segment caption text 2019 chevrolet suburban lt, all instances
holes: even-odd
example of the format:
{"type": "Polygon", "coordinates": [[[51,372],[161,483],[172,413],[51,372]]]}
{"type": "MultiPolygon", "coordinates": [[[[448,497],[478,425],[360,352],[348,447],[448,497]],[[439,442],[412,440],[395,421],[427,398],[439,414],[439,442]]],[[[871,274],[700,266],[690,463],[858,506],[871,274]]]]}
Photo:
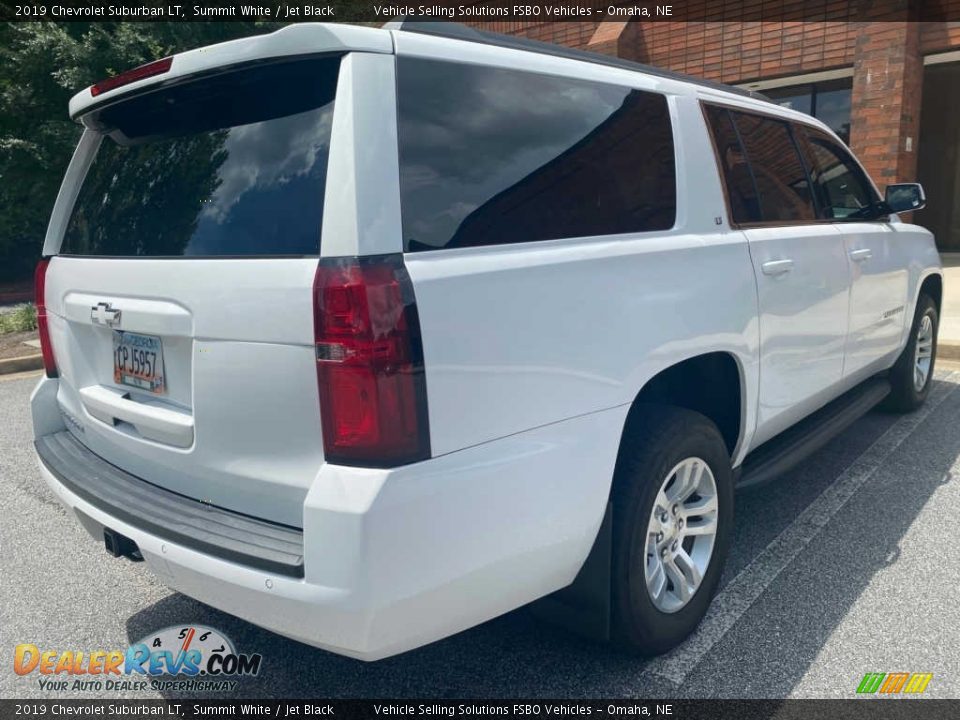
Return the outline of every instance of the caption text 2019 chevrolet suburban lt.
{"type": "Polygon", "coordinates": [[[36,280],[45,375],[31,397],[36,449],[43,475],[57,496],[112,554],[140,560],[172,588],[286,636],[356,658],[378,659],[436,640],[533,601],[557,619],[579,617],[590,630],[643,653],[663,652],[691,633],[709,606],[730,543],[735,487],[756,485],[777,476],[879,402],[906,412],[923,402],[931,386],[942,285],[939,259],[930,233],[897,217],[924,205],[921,187],[899,183],[881,195],[846,146],[823,123],[749,93],[633,64],[440,24],[401,24],[382,29],[312,23],[179,54],[96,84],[72,98],[69,113],[85,127],[52,215],[36,280]]]}

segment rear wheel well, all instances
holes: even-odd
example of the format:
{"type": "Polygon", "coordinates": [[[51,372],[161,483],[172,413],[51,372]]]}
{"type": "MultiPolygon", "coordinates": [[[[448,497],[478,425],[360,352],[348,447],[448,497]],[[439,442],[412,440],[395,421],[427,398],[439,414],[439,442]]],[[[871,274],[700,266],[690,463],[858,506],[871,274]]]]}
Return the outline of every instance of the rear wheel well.
{"type": "Polygon", "coordinates": [[[742,401],[741,380],[737,362],[731,354],[724,352],[714,352],[690,358],[663,370],[647,382],[635,398],[627,421],[628,425],[638,406],[653,404],[669,405],[688,409],[703,414],[715,423],[723,436],[728,451],[732,456],[737,446],[741,429],[742,401]]]}
{"type": "MultiPolygon", "coordinates": [[[[617,468],[630,459],[630,453],[623,450],[632,443],[631,430],[639,428],[641,437],[646,436],[642,423],[649,422],[649,405],[669,405],[688,409],[704,415],[716,424],[723,438],[728,453],[732,456],[736,448],[741,430],[742,386],[738,363],[730,353],[714,352],[688,359],[663,370],[646,383],[634,399],[623,430],[617,468]]],[[[612,581],[613,506],[614,496],[610,496],[597,537],[585,562],[572,584],[535,604],[536,613],[592,638],[609,639],[611,635],[612,609],[611,599],[612,581]]],[[[613,483],[621,483],[625,473],[617,472],[613,483]]]]}
{"type": "Polygon", "coordinates": [[[938,314],[940,313],[942,296],[942,277],[938,274],[932,274],[925,278],[920,288],[919,294],[926,294],[933,300],[936,306],[938,314]]]}

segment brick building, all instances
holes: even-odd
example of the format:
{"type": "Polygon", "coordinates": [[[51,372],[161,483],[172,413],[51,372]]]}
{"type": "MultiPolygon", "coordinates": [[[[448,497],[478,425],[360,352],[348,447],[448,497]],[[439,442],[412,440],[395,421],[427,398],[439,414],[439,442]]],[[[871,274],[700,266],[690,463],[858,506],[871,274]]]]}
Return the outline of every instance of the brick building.
{"type": "Polygon", "coordinates": [[[778,102],[821,118],[849,143],[881,189],[891,182],[920,180],[927,191],[928,207],[914,218],[935,232],[940,250],[960,251],[960,121],[960,22],[937,18],[960,17],[960,0],[926,0],[902,4],[898,12],[878,3],[811,0],[801,3],[796,21],[781,12],[777,20],[749,20],[740,5],[732,21],[728,4],[700,1],[700,8],[685,7],[689,19],[675,21],[475,22],[483,29],[529,37],[616,56],[760,91],[778,102]]]}

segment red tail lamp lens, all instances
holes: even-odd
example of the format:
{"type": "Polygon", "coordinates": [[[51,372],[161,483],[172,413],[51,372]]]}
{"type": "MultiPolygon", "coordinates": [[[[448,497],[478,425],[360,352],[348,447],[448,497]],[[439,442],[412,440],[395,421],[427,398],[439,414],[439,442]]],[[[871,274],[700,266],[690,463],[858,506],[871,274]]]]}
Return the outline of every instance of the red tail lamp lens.
{"type": "Polygon", "coordinates": [[[40,342],[43,361],[47,377],[54,378],[58,377],[58,371],[50,339],[45,300],[45,291],[46,273],[50,262],[48,258],[44,258],[39,261],[35,271],[35,302],[37,313],[38,334],[40,342]]]}
{"type": "Polygon", "coordinates": [[[317,269],[314,286],[314,311],[317,372],[325,454],[327,461],[343,464],[385,467],[406,464],[430,457],[425,383],[419,325],[412,285],[400,255],[323,259],[317,269]]]}

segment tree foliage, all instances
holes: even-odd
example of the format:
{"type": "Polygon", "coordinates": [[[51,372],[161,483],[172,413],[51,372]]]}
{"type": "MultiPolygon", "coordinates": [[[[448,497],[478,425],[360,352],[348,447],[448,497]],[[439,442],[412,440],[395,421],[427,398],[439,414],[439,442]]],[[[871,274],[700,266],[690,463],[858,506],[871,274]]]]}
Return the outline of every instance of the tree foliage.
{"type": "Polygon", "coordinates": [[[0,283],[29,276],[41,251],[44,234],[60,183],[80,134],[80,127],[69,119],[66,108],[72,95],[98,80],[161,57],[192,48],[277,29],[278,23],[233,22],[221,23],[0,23],[0,283]]]}

